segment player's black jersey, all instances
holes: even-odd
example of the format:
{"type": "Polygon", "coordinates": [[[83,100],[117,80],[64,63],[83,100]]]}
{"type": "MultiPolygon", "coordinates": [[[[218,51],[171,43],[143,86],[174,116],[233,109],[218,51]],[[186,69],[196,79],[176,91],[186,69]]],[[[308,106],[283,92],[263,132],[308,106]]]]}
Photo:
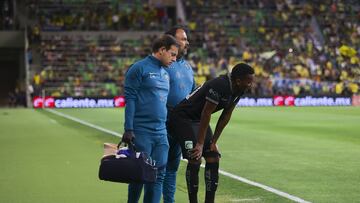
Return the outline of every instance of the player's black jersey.
{"type": "Polygon", "coordinates": [[[232,86],[231,81],[230,74],[222,75],[214,79],[210,80],[206,82],[201,86],[196,89],[176,106],[174,110],[174,113],[183,118],[188,119],[195,121],[200,121],[202,111],[206,101],[208,101],[217,105],[216,109],[213,113],[230,106],[234,104],[238,103],[239,99],[242,94],[238,95],[232,95],[232,86]]]}

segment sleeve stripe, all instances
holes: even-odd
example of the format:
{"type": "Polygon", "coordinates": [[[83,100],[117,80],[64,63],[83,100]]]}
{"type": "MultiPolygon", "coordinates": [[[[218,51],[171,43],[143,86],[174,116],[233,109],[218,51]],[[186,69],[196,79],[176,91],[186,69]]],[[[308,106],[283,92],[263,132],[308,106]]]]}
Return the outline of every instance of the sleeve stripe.
{"type": "Polygon", "coordinates": [[[206,97],[206,101],[207,100],[212,103],[217,104],[215,105],[219,104],[219,102],[214,100],[215,99],[209,98],[211,97],[206,97]]]}

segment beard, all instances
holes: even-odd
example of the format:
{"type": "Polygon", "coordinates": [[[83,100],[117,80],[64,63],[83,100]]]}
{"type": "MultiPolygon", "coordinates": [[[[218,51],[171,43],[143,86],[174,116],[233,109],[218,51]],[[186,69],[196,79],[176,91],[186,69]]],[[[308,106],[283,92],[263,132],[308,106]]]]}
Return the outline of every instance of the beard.
{"type": "Polygon", "coordinates": [[[183,48],[184,49],[179,50],[179,52],[178,56],[181,57],[185,56],[188,52],[188,48],[190,47],[187,46],[183,48]]]}

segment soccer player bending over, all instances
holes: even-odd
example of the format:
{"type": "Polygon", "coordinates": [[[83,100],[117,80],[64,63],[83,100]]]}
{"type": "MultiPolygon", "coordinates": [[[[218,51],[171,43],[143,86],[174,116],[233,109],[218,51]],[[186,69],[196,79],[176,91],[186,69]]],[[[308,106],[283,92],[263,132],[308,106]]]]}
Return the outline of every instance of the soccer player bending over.
{"type": "Polygon", "coordinates": [[[198,203],[197,196],[199,180],[198,175],[202,156],[206,159],[205,172],[206,193],[205,200],[206,203],[210,203],[214,202],[216,192],[219,178],[218,174],[220,154],[216,143],[226,125],[229,121],[232,113],[241,96],[250,89],[253,81],[254,71],[252,67],[244,63],[240,63],[233,67],[231,73],[220,76],[212,80],[206,82],[185,98],[182,102],[177,105],[171,113],[169,121],[169,126],[170,134],[176,138],[181,145],[183,157],[188,160],[186,172],[186,179],[188,191],[188,195],[190,203],[198,203]],[[214,135],[209,125],[212,113],[216,112],[223,109],[221,115],[217,122],[214,135]]]}

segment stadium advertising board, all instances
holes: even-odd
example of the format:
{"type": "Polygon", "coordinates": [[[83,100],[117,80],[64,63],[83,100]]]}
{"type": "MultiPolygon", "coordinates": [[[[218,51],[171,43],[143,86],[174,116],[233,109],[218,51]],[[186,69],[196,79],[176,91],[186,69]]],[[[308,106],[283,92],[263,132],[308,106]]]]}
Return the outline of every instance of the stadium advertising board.
{"type": "Polygon", "coordinates": [[[92,97],[50,97],[48,96],[44,97],[40,97],[38,96],[33,98],[33,107],[36,108],[103,108],[124,107],[125,105],[125,98],[122,96],[118,96],[109,98],[109,97],[104,98],[92,97]]]}
{"type": "MultiPolygon", "coordinates": [[[[297,97],[295,96],[282,96],[278,95],[273,97],[244,97],[239,100],[238,107],[250,107],[273,106],[348,106],[355,105],[360,106],[360,96],[347,97],[327,96],[318,97],[312,96],[297,97]]],[[[102,108],[125,107],[125,99],[123,96],[109,97],[104,98],[98,97],[49,97],[51,96],[41,97],[38,96],[33,98],[33,107],[36,108],[102,108]]]]}
{"type": "Polygon", "coordinates": [[[282,96],[276,95],[278,96],[264,98],[262,97],[245,97],[240,99],[238,105],[236,106],[250,106],[248,107],[255,106],[351,106],[352,104],[352,98],[350,97],[325,96],[318,97],[312,96],[297,97],[295,96],[282,96]]]}
{"type": "Polygon", "coordinates": [[[354,95],[352,98],[352,105],[355,106],[360,106],[360,95],[354,95]]]}

